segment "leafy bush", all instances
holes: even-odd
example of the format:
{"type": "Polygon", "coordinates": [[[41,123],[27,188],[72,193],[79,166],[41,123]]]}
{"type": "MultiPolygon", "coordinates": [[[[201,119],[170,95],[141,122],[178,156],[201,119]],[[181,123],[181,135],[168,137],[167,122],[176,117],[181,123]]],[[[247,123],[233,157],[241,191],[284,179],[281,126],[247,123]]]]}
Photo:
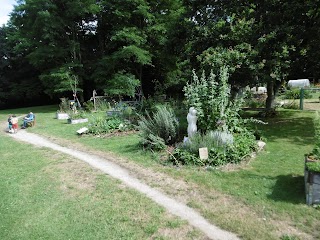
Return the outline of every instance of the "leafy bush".
{"type": "Polygon", "coordinates": [[[239,113],[244,102],[244,98],[240,98],[231,99],[231,91],[227,81],[228,81],[228,69],[223,66],[220,70],[220,80],[219,85],[216,80],[216,76],[212,71],[207,79],[204,72],[199,80],[197,75],[193,71],[193,81],[185,86],[184,90],[186,99],[189,107],[193,107],[197,110],[198,122],[197,124],[200,131],[205,132],[208,130],[214,130],[218,128],[224,131],[231,132],[240,131],[242,127],[240,127],[241,123],[241,118],[239,113]],[[224,123],[218,125],[216,123],[224,123]]]}
{"type": "MultiPolygon", "coordinates": [[[[284,97],[287,99],[300,99],[300,89],[296,88],[292,88],[294,89],[287,90],[284,94],[284,97]]],[[[304,90],[306,91],[303,91],[304,95],[303,97],[306,99],[308,99],[312,98],[312,94],[308,91],[304,90]]]]}
{"type": "Polygon", "coordinates": [[[97,99],[96,102],[96,110],[99,111],[106,111],[110,109],[111,107],[110,101],[109,103],[106,99],[97,99]]]}
{"type": "Polygon", "coordinates": [[[121,102],[117,104],[116,105],[113,109],[119,112],[119,116],[132,122],[138,121],[137,120],[137,116],[136,109],[134,104],[130,105],[131,104],[125,102],[121,102]]]}
{"type": "Polygon", "coordinates": [[[66,112],[70,111],[70,107],[68,98],[60,98],[61,101],[59,105],[59,109],[58,112],[61,113],[68,113],[66,112]]]}
{"type": "Polygon", "coordinates": [[[198,155],[198,152],[199,148],[206,147],[209,149],[216,147],[218,145],[214,138],[213,134],[210,133],[208,134],[195,133],[191,138],[184,142],[184,143],[181,147],[185,149],[194,154],[198,155]]]}
{"type": "Polygon", "coordinates": [[[93,111],[94,109],[94,104],[91,100],[87,100],[89,101],[83,103],[84,108],[88,111],[93,111]]]}
{"type": "Polygon", "coordinates": [[[133,129],[133,126],[129,123],[131,122],[126,121],[121,118],[117,117],[112,117],[108,118],[100,116],[94,118],[90,121],[89,128],[88,132],[94,134],[98,135],[112,132],[116,130],[117,131],[124,131],[128,130],[133,129]]]}
{"type": "Polygon", "coordinates": [[[257,108],[264,107],[265,105],[265,101],[263,98],[262,100],[260,99],[250,98],[252,99],[247,99],[246,101],[246,105],[251,108],[257,108]]]}
{"type": "Polygon", "coordinates": [[[176,148],[173,153],[169,156],[169,161],[170,161],[177,165],[181,164],[186,165],[197,165],[204,166],[205,164],[198,156],[198,154],[193,153],[183,148],[176,148]]]}
{"type": "Polygon", "coordinates": [[[175,163],[202,165],[209,165],[214,166],[229,163],[236,163],[241,161],[253,152],[256,147],[256,139],[254,133],[248,130],[245,125],[249,122],[258,123],[264,123],[255,119],[242,119],[240,115],[241,108],[244,102],[244,98],[236,98],[232,99],[230,87],[227,82],[228,78],[228,68],[222,67],[220,71],[220,83],[216,82],[215,77],[212,71],[208,79],[203,73],[200,79],[193,72],[193,81],[184,88],[185,94],[189,107],[194,107],[197,111],[199,132],[175,149],[169,159],[175,163]],[[202,147],[208,147],[208,160],[200,160],[198,150],[202,147]]]}
{"type": "Polygon", "coordinates": [[[171,144],[176,142],[178,135],[178,131],[179,123],[171,107],[164,105],[158,105],[156,108],[156,112],[152,115],[146,112],[146,116],[141,116],[139,121],[138,121],[140,133],[141,140],[141,144],[152,149],[156,149],[154,147],[155,145],[158,150],[164,147],[163,143],[166,144],[171,144]]]}
{"type": "Polygon", "coordinates": [[[149,135],[142,138],[141,137],[140,143],[141,145],[146,147],[150,149],[156,150],[157,151],[162,150],[166,148],[166,145],[164,139],[158,136],[151,133],[149,135]]]}
{"type": "Polygon", "coordinates": [[[320,161],[313,161],[311,162],[312,161],[306,163],[306,168],[310,171],[316,172],[320,172],[320,161]]]}
{"type": "Polygon", "coordinates": [[[69,117],[69,119],[73,119],[72,120],[85,118],[87,117],[86,114],[86,112],[82,110],[71,111],[71,109],[68,113],[69,117]]]}
{"type": "MultiPolygon", "coordinates": [[[[237,163],[243,160],[247,157],[254,151],[255,151],[257,146],[254,135],[249,132],[240,134],[235,134],[232,138],[232,143],[227,141],[221,142],[221,139],[224,134],[215,132],[208,132],[206,135],[197,134],[189,141],[175,149],[169,159],[172,163],[199,165],[206,166],[204,165],[217,166],[222,165],[228,163],[237,163]],[[198,150],[202,147],[207,147],[209,152],[208,155],[209,155],[207,160],[200,160],[198,150]]],[[[225,135],[224,137],[229,136],[226,138],[230,138],[230,135],[225,135]]]]}

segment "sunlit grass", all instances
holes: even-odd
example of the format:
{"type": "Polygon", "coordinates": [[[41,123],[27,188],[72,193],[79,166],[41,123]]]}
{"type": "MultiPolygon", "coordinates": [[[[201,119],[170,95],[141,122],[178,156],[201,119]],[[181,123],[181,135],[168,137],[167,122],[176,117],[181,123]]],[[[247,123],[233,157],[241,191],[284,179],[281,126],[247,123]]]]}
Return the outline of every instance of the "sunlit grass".
{"type": "MultiPolygon", "coordinates": [[[[226,203],[208,207],[196,201],[190,201],[189,205],[197,209],[212,222],[224,228],[237,233],[245,239],[278,239],[282,236],[297,236],[299,232],[309,234],[316,240],[320,235],[317,226],[320,226],[319,211],[306,205],[303,181],[304,154],[310,152],[313,146],[314,140],[313,117],[315,113],[310,111],[282,110],[276,118],[264,119],[269,123],[258,127],[262,134],[264,140],[267,144],[265,150],[243,167],[235,167],[232,171],[220,170],[206,171],[202,168],[188,167],[175,168],[159,164],[154,155],[141,149],[138,144],[140,138],[135,134],[106,138],[87,136],[78,136],[75,131],[86,124],[76,125],[66,124],[66,120],[54,120],[54,107],[33,110],[37,115],[37,126],[27,130],[39,134],[82,144],[88,148],[103,151],[110,151],[118,155],[141,165],[167,174],[177,179],[181,179],[196,185],[205,192],[216,191],[231,197],[232,201],[240,206],[231,206],[226,203]],[[247,212],[252,211],[251,219],[244,219],[245,215],[236,215],[237,207],[244,207],[248,208],[247,212]],[[280,222],[294,227],[298,232],[293,232],[288,229],[281,229],[276,225],[280,222]],[[220,214],[215,213],[216,209],[220,209],[220,214]]],[[[2,111],[0,117],[5,118],[8,111],[2,111]]],[[[15,111],[24,112],[22,110],[15,111]]]]}
{"type": "MultiPolygon", "coordinates": [[[[167,214],[163,208],[157,205],[141,194],[125,186],[120,182],[111,178],[99,171],[93,169],[80,161],[45,148],[38,148],[15,141],[9,136],[2,132],[0,136],[0,222],[0,239],[142,239],[165,239],[170,232],[181,230],[187,239],[192,239],[187,236],[202,236],[199,232],[186,227],[186,222],[167,214]]],[[[51,113],[42,113],[34,111],[37,115],[38,119],[37,125],[31,130],[40,129],[46,122],[50,122],[51,113]],[[49,121],[43,121],[46,117],[49,121]]],[[[7,113],[1,112],[1,120],[5,118],[7,113]]]]}

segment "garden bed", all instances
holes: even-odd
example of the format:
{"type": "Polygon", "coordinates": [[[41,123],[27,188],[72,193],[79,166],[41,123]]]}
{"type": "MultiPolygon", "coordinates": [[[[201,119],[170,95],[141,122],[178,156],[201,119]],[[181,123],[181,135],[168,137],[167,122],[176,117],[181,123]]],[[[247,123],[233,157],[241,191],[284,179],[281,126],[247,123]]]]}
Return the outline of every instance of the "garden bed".
{"type": "MultiPolygon", "coordinates": [[[[308,170],[306,166],[305,167],[304,180],[305,184],[306,202],[307,205],[320,204],[320,172],[310,171],[308,170]]],[[[305,162],[305,166],[307,162],[312,162],[312,160],[308,159],[308,157],[306,155],[305,162]]]]}

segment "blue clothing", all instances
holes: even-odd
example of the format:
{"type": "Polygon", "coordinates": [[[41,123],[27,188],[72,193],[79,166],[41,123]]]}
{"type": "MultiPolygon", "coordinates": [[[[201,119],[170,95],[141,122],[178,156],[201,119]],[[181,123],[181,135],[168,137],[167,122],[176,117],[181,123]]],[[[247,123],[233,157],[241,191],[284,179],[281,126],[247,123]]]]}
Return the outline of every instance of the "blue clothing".
{"type": "Polygon", "coordinates": [[[29,113],[24,119],[23,123],[23,127],[27,127],[27,123],[33,121],[34,119],[34,114],[33,113],[29,113]]]}
{"type": "Polygon", "coordinates": [[[8,119],[8,127],[10,131],[12,128],[12,119],[10,116],[8,119]]]}

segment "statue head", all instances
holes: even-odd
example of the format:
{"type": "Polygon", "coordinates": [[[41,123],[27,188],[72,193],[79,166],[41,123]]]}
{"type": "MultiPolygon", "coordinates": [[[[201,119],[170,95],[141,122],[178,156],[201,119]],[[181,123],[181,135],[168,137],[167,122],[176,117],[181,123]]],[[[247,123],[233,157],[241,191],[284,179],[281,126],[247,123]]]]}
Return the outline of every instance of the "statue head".
{"type": "Polygon", "coordinates": [[[193,107],[191,107],[190,106],[189,111],[190,114],[195,116],[197,114],[197,110],[193,107]]]}

